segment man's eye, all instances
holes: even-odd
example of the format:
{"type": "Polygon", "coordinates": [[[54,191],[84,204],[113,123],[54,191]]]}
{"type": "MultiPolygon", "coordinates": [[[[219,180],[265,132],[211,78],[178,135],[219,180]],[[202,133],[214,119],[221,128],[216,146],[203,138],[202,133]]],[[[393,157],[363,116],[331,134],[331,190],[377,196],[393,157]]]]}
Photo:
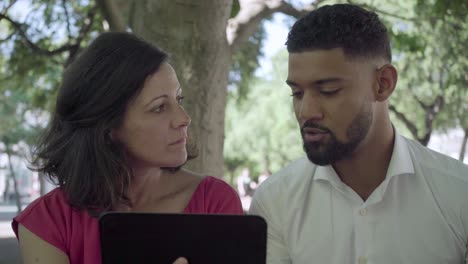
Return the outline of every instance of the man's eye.
{"type": "Polygon", "coordinates": [[[338,89],[334,90],[330,90],[332,91],[328,90],[324,90],[320,91],[321,94],[326,96],[330,96],[335,94],[340,90],[338,89]]]}
{"type": "Polygon", "coordinates": [[[298,99],[302,98],[303,94],[303,92],[301,91],[295,91],[297,92],[292,92],[291,96],[296,99],[298,99]]]}

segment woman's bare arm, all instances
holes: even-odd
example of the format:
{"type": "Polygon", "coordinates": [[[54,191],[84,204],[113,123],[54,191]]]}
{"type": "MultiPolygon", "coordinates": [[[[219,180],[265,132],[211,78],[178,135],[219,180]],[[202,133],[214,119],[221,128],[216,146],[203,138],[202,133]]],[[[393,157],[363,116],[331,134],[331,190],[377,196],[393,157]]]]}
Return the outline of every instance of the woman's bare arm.
{"type": "Polygon", "coordinates": [[[19,224],[19,242],[22,256],[24,264],[39,264],[43,263],[52,264],[69,264],[69,260],[66,254],[52,245],[46,242],[23,226],[24,225],[19,224]]]}

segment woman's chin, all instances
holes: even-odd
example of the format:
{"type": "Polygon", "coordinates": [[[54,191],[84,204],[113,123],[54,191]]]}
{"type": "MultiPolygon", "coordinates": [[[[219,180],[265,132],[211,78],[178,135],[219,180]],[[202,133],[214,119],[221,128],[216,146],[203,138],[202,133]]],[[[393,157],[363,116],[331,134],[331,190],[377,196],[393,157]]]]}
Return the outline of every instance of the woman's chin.
{"type": "Polygon", "coordinates": [[[169,161],[166,162],[160,167],[165,168],[178,168],[184,165],[187,161],[187,157],[185,154],[185,156],[178,159],[176,159],[169,161]]]}

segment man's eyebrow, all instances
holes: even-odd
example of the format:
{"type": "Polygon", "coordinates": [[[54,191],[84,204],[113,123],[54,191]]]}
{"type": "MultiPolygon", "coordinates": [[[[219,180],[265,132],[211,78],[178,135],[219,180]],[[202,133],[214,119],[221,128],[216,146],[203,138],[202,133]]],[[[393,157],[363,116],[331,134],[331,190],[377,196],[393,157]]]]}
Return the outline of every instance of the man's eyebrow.
{"type": "Polygon", "coordinates": [[[329,83],[341,82],[345,80],[344,79],[336,77],[332,77],[330,78],[320,79],[313,82],[315,84],[320,85],[324,84],[329,83]]]}
{"type": "MultiPolygon", "coordinates": [[[[321,85],[329,83],[333,83],[340,82],[344,81],[344,79],[336,77],[330,77],[332,78],[327,78],[316,80],[310,83],[313,85],[321,85]]],[[[298,85],[298,84],[290,80],[286,80],[286,84],[293,87],[297,87],[298,85]]]]}

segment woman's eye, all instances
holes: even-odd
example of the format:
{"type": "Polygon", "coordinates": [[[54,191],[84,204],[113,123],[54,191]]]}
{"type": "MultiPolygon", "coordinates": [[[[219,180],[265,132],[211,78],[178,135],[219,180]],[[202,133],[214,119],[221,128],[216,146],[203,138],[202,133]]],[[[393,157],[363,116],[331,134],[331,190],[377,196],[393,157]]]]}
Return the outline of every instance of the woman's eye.
{"type": "Polygon", "coordinates": [[[151,109],[151,112],[158,113],[160,113],[164,110],[165,106],[166,105],[161,105],[156,107],[155,107],[151,109]]]}
{"type": "Polygon", "coordinates": [[[177,98],[177,102],[180,104],[182,104],[183,100],[185,97],[183,96],[178,96],[177,98]]]}

